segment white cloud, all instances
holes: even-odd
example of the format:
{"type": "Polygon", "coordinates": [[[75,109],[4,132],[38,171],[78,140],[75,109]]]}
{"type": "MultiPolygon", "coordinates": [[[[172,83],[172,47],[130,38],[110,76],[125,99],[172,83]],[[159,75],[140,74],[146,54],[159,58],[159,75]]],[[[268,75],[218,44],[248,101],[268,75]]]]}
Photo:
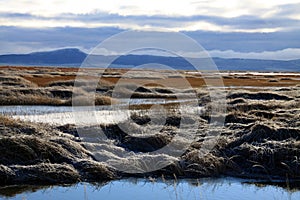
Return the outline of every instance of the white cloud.
{"type": "Polygon", "coordinates": [[[134,20],[123,18],[108,20],[110,19],[100,20],[95,20],[76,19],[76,14],[75,16],[69,17],[62,16],[62,18],[58,20],[55,18],[36,18],[24,19],[16,17],[11,19],[8,17],[0,17],[0,24],[3,26],[11,26],[33,28],[43,28],[66,27],[82,27],[86,28],[109,27],[114,27],[122,29],[141,30],[169,31],[176,31],[174,32],[183,31],[196,31],[200,30],[218,32],[233,32],[254,33],[258,32],[265,33],[276,32],[285,29],[281,27],[260,27],[254,28],[250,27],[246,28],[244,24],[229,25],[225,25],[211,22],[205,20],[201,20],[189,22],[188,20],[183,20],[180,22],[176,22],[177,18],[168,18],[167,20],[165,17],[163,22],[158,19],[148,19],[146,23],[143,17],[134,20]],[[244,28],[237,27],[242,25],[244,28]]]}
{"type": "Polygon", "coordinates": [[[300,59],[300,49],[298,48],[289,48],[285,49],[276,51],[272,51],[254,52],[237,52],[232,50],[228,50],[224,51],[216,50],[209,51],[210,56],[214,57],[227,58],[236,58],[253,59],[257,59],[276,60],[287,60],[300,59]]]}
{"type": "MultiPolygon", "coordinates": [[[[284,29],[289,30],[300,26],[285,24],[285,27],[276,27],[276,24],[269,23],[261,24],[262,27],[252,28],[254,27],[248,27],[241,28],[234,26],[201,19],[197,20],[193,19],[187,20],[196,16],[216,17],[225,19],[236,18],[243,16],[247,16],[254,19],[262,19],[267,20],[278,19],[278,15],[282,10],[284,5],[293,4],[300,5],[300,0],[287,0],[283,1],[279,0],[266,1],[256,0],[225,0],[182,0],[178,1],[170,0],[153,0],[149,1],[143,0],[100,0],[88,0],[84,1],[64,0],[20,0],[16,1],[6,0],[0,0],[0,14],[31,14],[34,18],[16,17],[8,15],[0,16],[0,24],[8,26],[35,27],[35,28],[46,27],[64,27],[64,26],[93,28],[94,27],[117,27],[127,29],[160,28],[168,28],[172,31],[180,31],[184,30],[188,31],[201,30],[228,32],[273,32],[284,29]],[[103,19],[102,13],[109,15],[113,14],[119,16],[119,19],[103,19]],[[159,24],[159,19],[154,18],[163,16],[171,19],[168,22],[159,24]],[[97,13],[101,13],[98,16],[98,22],[93,21],[89,21],[88,16],[93,15],[97,16],[97,13]],[[150,22],[143,20],[146,16],[154,17],[150,22]],[[136,17],[130,21],[127,20],[123,21],[127,17],[136,17]],[[66,14],[72,15],[66,18],[66,14]]],[[[300,21],[298,9],[293,9],[287,14],[280,16],[293,20],[300,21]]]]}
{"type": "Polygon", "coordinates": [[[45,16],[52,16],[64,13],[85,14],[97,11],[101,11],[123,15],[155,15],[178,16],[192,16],[200,13],[202,14],[226,17],[235,17],[246,14],[263,14],[267,11],[272,10],[278,6],[286,4],[299,3],[299,0],[284,0],[286,1],[278,0],[267,1],[255,0],[226,0],[228,1],[220,0],[197,0],[199,1],[191,0],[183,0],[179,1],[169,0],[153,0],[149,1],[137,0],[113,0],[115,1],[107,0],[88,0],[84,1],[64,0],[46,0],[42,1],[38,0],[20,0],[16,1],[6,0],[2,0],[0,3],[0,11],[5,12],[31,13],[36,15],[45,16]]]}

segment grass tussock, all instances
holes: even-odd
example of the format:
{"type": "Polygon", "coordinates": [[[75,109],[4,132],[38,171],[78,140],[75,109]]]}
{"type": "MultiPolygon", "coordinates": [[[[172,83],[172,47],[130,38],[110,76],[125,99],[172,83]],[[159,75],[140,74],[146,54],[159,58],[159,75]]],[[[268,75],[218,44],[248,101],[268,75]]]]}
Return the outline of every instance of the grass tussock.
{"type": "Polygon", "coordinates": [[[294,99],[288,96],[275,93],[269,92],[249,92],[236,92],[229,95],[228,96],[229,99],[244,98],[244,99],[259,100],[282,100],[286,101],[294,99]]]}
{"type": "Polygon", "coordinates": [[[44,96],[30,95],[21,95],[17,96],[6,96],[2,97],[0,101],[0,105],[54,105],[56,106],[67,105],[67,103],[66,101],[61,99],[48,97],[44,96]]]}
{"type": "MultiPolygon", "coordinates": [[[[72,104],[73,91],[62,89],[58,89],[56,90],[50,90],[45,92],[39,93],[41,92],[32,92],[18,91],[14,92],[10,91],[7,93],[3,94],[0,93],[1,100],[0,101],[0,105],[42,105],[65,106],[71,106],[72,104]]],[[[117,103],[118,102],[114,99],[108,96],[98,95],[93,99],[92,97],[88,99],[85,97],[75,97],[77,102],[80,103],[81,101],[81,105],[91,105],[92,103],[96,105],[109,105],[117,103]]]]}
{"type": "Polygon", "coordinates": [[[80,144],[73,135],[60,132],[60,130],[49,126],[45,126],[17,121],[8,117],[1,116],[1,120],[0,127],[1,131],[0,140],[0,171],[1,185],[26,183],[43,184],[74,183],[79,181],[110,180],[117,175],[112,169],[103,164],[93,161],[91,153],[80,144]]]}
{"type": "Polygon", "coordinates": [[[37,85],[27,80],[20,76],[12,75],[0,75],[0,85],[4,87],[10,87],[8,88],[15,87],[25,88],[32,87],[36,87],[37,85]]]}
{"type": "Polygon", "coordinates": [[[77,102],[73,105],[78,106],[95,105],[112,105],[117,103],[118,102],[117,100],[113,98],[108,96],[96,95],[95,97],[91,97],[89,98],[82,96],[72,97],[74,98],[69,100],[64,104],[68,105],[72,105],[73,102],[77,102]]]}

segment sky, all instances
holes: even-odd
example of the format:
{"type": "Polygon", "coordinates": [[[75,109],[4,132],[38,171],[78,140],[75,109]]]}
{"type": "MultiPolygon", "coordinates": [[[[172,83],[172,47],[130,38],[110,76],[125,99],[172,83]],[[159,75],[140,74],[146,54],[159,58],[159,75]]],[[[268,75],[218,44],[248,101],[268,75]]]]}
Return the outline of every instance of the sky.
{"type": "Polygon", "coordinates": [[[143,30],[148,29],[161,31],[182,32],[194,39],[201,45],[213,56],[227,58],[247,58],[283,60],[300,59],[300,0],[273,0],[269,1],[253,0],[153,0],[87,0],[83,1],[75,0],[0,0],[0,54],[25,53],[73,47],[78,48],[88,53],[98,44],[105,39],[124,30],[143,30]]]}

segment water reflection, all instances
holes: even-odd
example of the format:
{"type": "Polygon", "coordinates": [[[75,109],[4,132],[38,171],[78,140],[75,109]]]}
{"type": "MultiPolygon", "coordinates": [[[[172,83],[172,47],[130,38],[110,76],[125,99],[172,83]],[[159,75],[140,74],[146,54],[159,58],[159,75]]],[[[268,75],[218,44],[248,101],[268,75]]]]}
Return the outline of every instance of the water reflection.
{"type": "Polygon", "coordinates": [[[155,179],[132,179],[120,180],[104,183],[94,183],[96,184],[81,183],[74,185],[52,186],[13,186],[0,188],[0,198],[11,199],[85,199],[120,199],[124,200],[129,199],[206,199],[261,199],[267,200],[286,199],[300,199],[300,190],[299,183],[293,188],[283,188],[278,185],[287,186],[284,184],[272,185],[232,178],[206,179],[173,180],[155,179]]]}

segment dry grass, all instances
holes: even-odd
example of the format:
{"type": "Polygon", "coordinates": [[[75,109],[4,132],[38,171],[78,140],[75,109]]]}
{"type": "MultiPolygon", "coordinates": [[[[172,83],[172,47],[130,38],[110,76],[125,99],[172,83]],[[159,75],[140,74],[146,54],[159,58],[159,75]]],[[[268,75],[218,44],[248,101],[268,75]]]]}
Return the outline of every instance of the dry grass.
{"type": "Polygon", "coordinates": [[[45,184],[52,184],[75,183],[80,181],[80,176],[78,172],[71,165],[61,164],[41,163],[41,164],[26,166],[22,166],[18,165],[7,168],[2,171],[0,166],[1,173],[7,173],[8,170],[13,173],[9,178],[5,177],[1,177],[2,183],[0,184],[6,184],[6,185],[15,183],[32,184],[38,182],[40,185],[45,184]]]}
{"type": "Polygon", "coordinates": [[[87,98],[83,96],[72,97],[74,98],[72,99],[68,99],[70,100],[66,101],[65,105],[71,106],[72,105],[72,101],[76,101],[75,106],[80,106],[93,105],[112,105],[117,103],[118,101],[115,99],[108,96],[96,95],[96,96],[93,100],[92,96],[91,98],[87,98]]]}
{"type": "MultiPolygon", "coordinates": [[[[165,109],[169,111],[163,128],[147,137],[136,137],[140,134],[144,134],[144,129],[154,130],[155,126],[151,124],[147,111],[154,104],[136,105],[129,106],[135,114],[131,117],[135,123],[123,122],[128,129],[129,133],[120,129],[119,124],[102,125],[95,127],[85,127],[95,132],[99,127],[109,139],[102,144],[96,144],[78,140],[75,128],[71,125],[57,127],[17,121],[7,117],[0,116],[0,174],[1,184],[33,183],[37,184],[52,183],[71,183],[79,181],[100,181],[129,176],[159,176],[164,175],[180,177],[195,177],[229,175],[249,178],[276,179],[285,181],[287,177],[291,180],[300,179],[300,119],[300,101],[299,86],[273,91],[256,91],[236,90],[228,94],[228,113],[217,113],[219,117],[225,116],[225,126],[221,128],[213,127],[209,133],[206,132],[210,118],[210,108],[212,104],[208,91],[204,89],[197,89],[199,104],[207,110],[197,116],[182,116],[178,109],[178,103],[171,103],[163,105],[165,109]],[[172,163],[160,170],[143,174],[128,174],[117,171],[106,165],[95,160],[95,153],[88,150],[87,146],[94,146],[98,156],[107,159],[115,159],[123,165],[131,161],[123,158],[119,155],[128,149],[132,153],[155,151],[170,142],[176,133],[183,117],[187,121],[186,125],[192,125],[199,121],[199,129],[195,134],[195,141],[180,158],[177,158],[162,154],[151,157],[159,166],[160,159],[170,157],[172,163]],[[211,151],[201,157],[199,153],[208,134],[220,134],[217,144],[211,151]]],[[[46,73],[47,77],[40,76],[24,75],[29,83],[25,89],[4,87],[1,91],[1,105],[71,105],[71,93],[74,76],[65,73],[73,73],[76,69],[60,69],[44,68],[40,73],[46,73]],[[35,85],[44,86],[37,89],[35,85]]],[[[296,77],[284,76],[267,77],[248,75],[243,78],[230,75],[224,79],[225,85],[270,86],[297,85],[296,77]],[[269,82],[270,78],[281,81],[275,82],[269,82]]],[[[134,91],[134,95],[139,98],[148,97],[173,98],[173,93],[167,88],[162,87],[164,81],[168,81],[175,86],[180,87],[180,76],[170,76],[165,79],[155,79],[155,84],[143,86],[134,91]]],[[[111,105],[115,100],[110,97],[113,85],[120,78],[111,76],[121,76],[126,70],[107,71],[106,77],[97,87],[98,94],[95,101],[96,105],[111,105]]],[[[136,78],[129,78],[124,93],[132,92],[132,88],[143,80],[136,78]]],[[[203,79],[197,76],[189,76],[188,79],[194,88],[203,86],[203,79]]],[[[27,69],[34,75],[40,68],[17,68],[6,71],[4,76],[27,69]]],[[[146,163],[138,163],[138,167],[145,167],[146,163]]],[[[185,91],[178,89],[177,93],[185,91]]],[[[192,131],[187,127],[186,132],[192,131]]]]}
{"type": "Polygon", "coordinates": [[[0,85],[6,87],[10,87],[8,86],[15,87],[20,87],[24,88],[29,87],[36,87],[36,84],[32,83],[32,82],[27,80],[22,77],[14,75],[7,75],[5,74],[0,76],[0,85]]]}
{"type": "Polygon", "coordinates": [[[63,81],[71,80],[75,80],[76,76],[77,75],[70,75],[68,76],[55,76],[49,77],[41,76],[37,77],[31,76],[24,76],[24,78],[33,83],[41,87],[44,87],[54,82],[63,81]]]}
{"type": "Polygon", "coordinates": [[[51,127],[16,121],[8,117],[1,116],[0,131],[1,129],[0,142],[0,176],[1,180],[0,185],[21,184],[47,184],[70,183],[75,183],[79,181],[100,181],[109,180],[116,177],[116,173],[106,166],[92,160],[91,153],[84,148],[80,143],[76,141],[74,136],[65,134],[51,127]]]}
{"type": "Polygon", "coordinates": [[[61,99],[55,98],[51,98],[46,96],[28,95],[19,95],[17,96],[6,96],[1,98],[0,105],[54,105],[59,106],[63,105],[67,105],[69,104],[65,101],[61,99]]]}
{"type": "MultiPolygon", "coordinates": [[[[243,79],[239,76],[238,77],[234,75],[226,75],[223,81],[225,86],[259,86],[257,87],[266,86],[272,86],[276,87],[285,86],[294,86],[299,84],[300,75],[275,75],[271,78],[277,81],[275,82],[269,80],[272,79],[267,77],[249,74],[242,77],[243,79]]],[[[43,70],[45,77],[40,76],[36,77],[30,76],[23,76],[24,78],[37,85],[43,87],[53,83],[54,82],[61,82],[75,80],[76,75],[64,75],[63,73],[68,73],[72,72],[75,73],[79,70],[75,68],[51,68],[41,67],[43,68],[35,67],[15,67],[13,71],[22,72],[22,70],[29,70],[38,71],[43,70]],[[53,72],[57,72],[62,73],[52,77],[47,77],[47,74],[53,74],[53,72]]],[[[177,88],[182,88],[182,78],[177,76],[170,76],[165,79],[155,79],[155,83],[153,86],[161,85],[165,85],[167,83],[177,88]]],[[[113,77],[117,75],[121,75],[127,71],[126,69],[111,69],[105,73],[105,77],[101,79],[115,85],[119,81],[120,77],[113,77]]],[[[206,85],[204,80],[201,76],[197,76],[181,75],[190,83],[192,87],[196,88],[201,87],[206,85]]],[[[144,80],[137,78],[123,78],[125,82],[137,84],[144,83],[144,80]]],[[[0,68],[4,70],[13,69],[4,66],[0,68]]],[[[87,80],[90,78],[86,76],[87,80]]]]}
{"type": "Polygon", "coordinates": [[[282,100],[286,101],[294,99],[293,98],[286,95],[282,95],[274,92],[244,92],[238,91],[228,95],[227,98],[232,99],[237,98],[241,98],[255,100],[282,100]]]}

